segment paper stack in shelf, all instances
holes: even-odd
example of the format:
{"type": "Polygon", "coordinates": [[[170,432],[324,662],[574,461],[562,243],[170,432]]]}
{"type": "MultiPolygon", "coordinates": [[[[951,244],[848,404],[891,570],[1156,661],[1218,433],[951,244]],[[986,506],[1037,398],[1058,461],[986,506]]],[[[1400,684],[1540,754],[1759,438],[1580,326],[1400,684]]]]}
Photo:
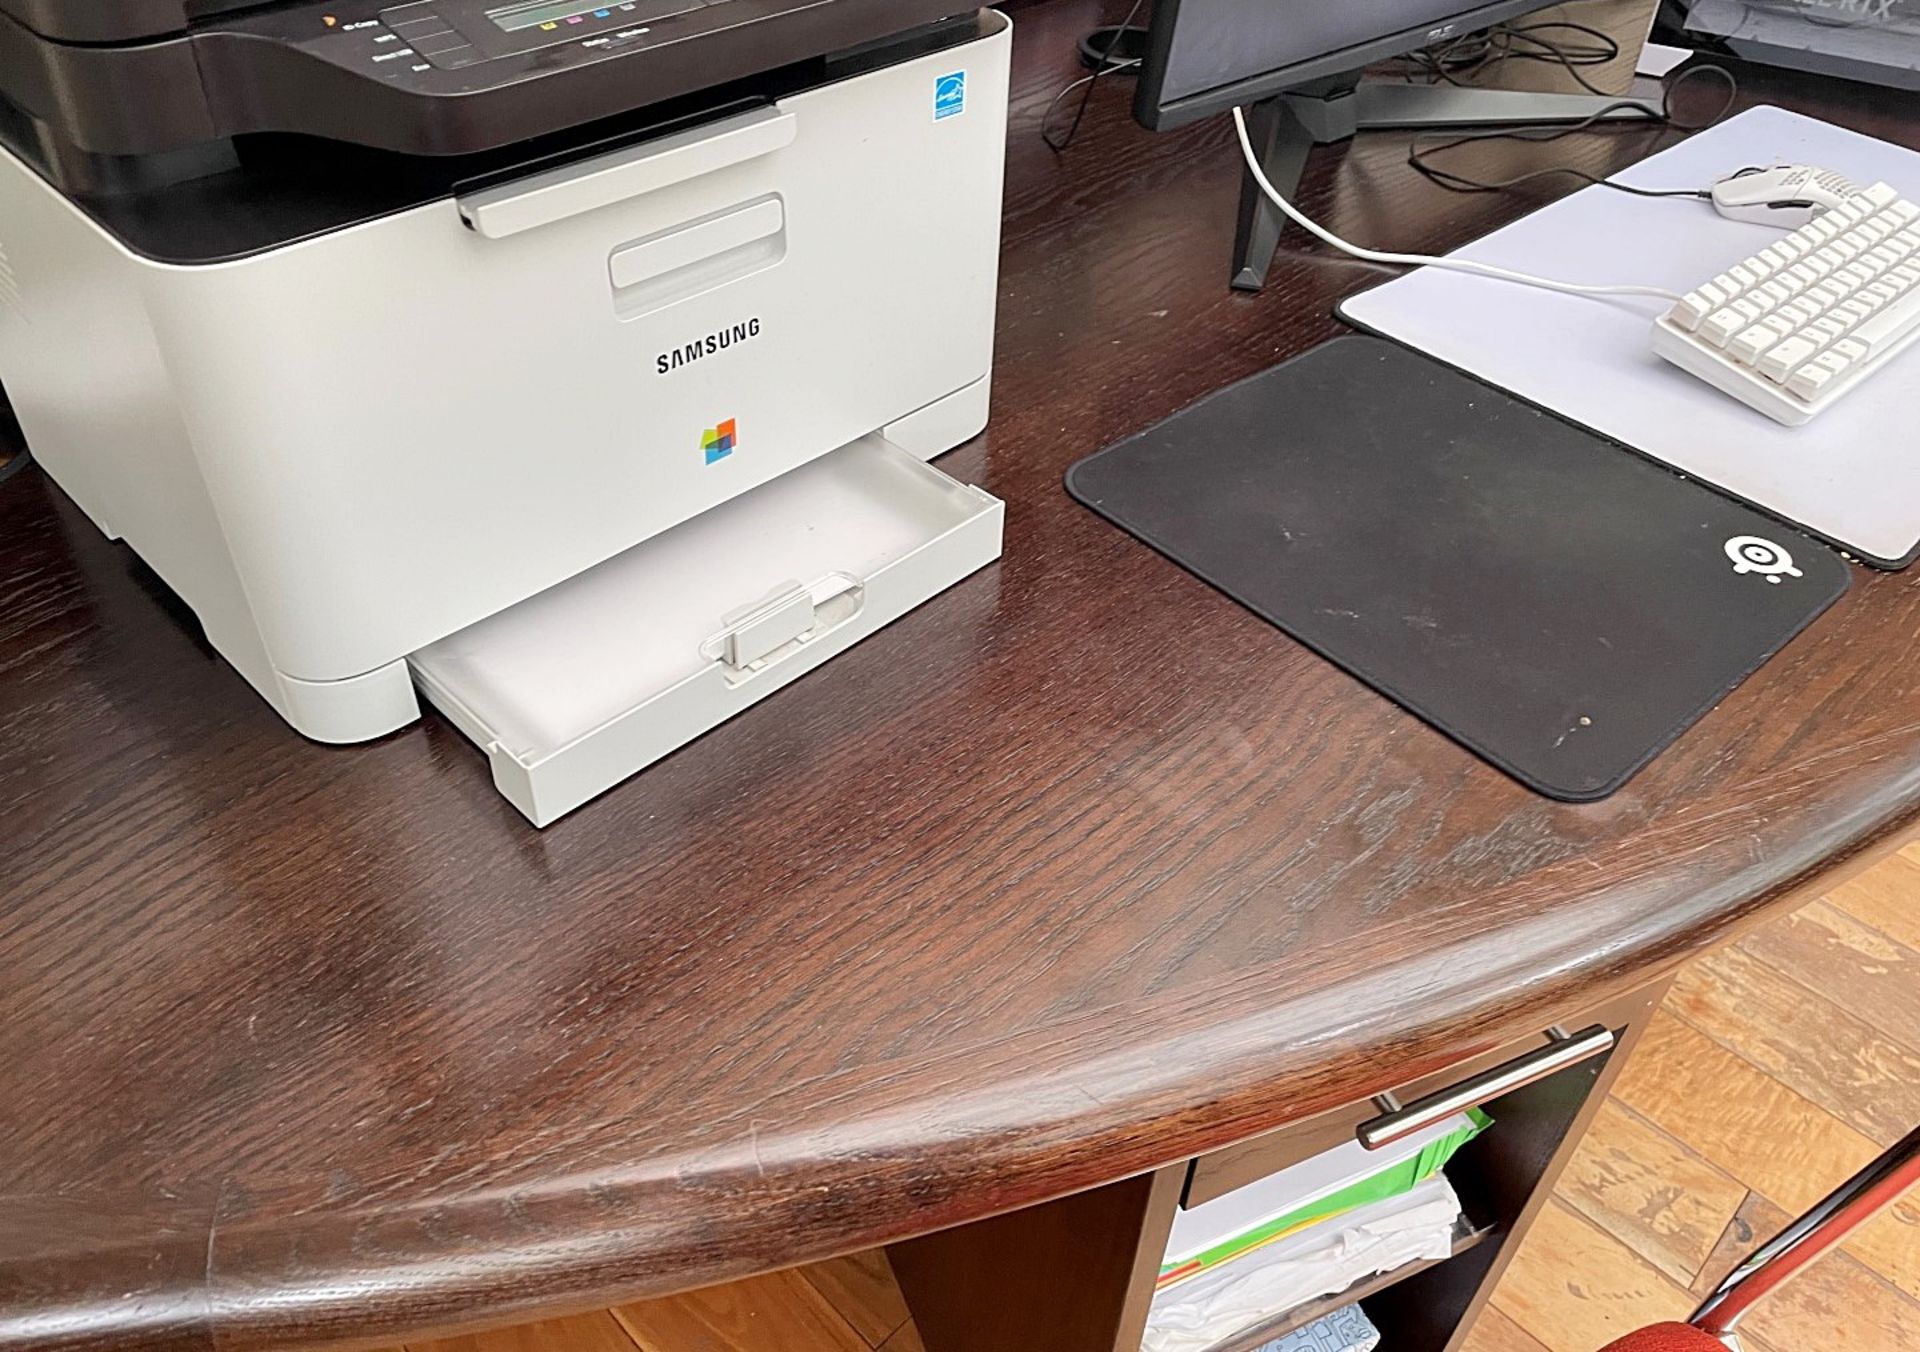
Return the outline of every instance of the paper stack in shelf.
{"type": "Polygon", "coordinates": [[[1453,1155],[1490,1123],[1478,1110],[1457,1115],[1382,1149],[1368,1151],[1354,1140],[1205,1203],[1177,1212],[1156,1286],[1163,1290],[1254,1250],[1362,1205],[1401,1195],[1438,1172],[1453,1155]]]}
{"type": "Polygon", "coordinates": [[[1142,1345],[1143,1352],[1202,1352],[1312,1300],[1343,1291],[1364,1279],[1412,1263],[1449,1257],[1462,1207],[1444,1175],[1438,1173],[1409,1192],[1351,1210],[1340,1217],[1245,1254],[1154,1297],[1142,1345]]]}
{"type": "Polygon", "coordinates": [[[1460,1148],[1491,1124],[1476,1111],[1459,1115],[1375,1152],[1350,1142],[1176,1215],[1143,1343],[1144,1352],[1198,1352],[1309,1301],[1342,1291],[1364,1279],[1415,1262],[1449,1257],[1462,1205],[1441,1170],[1460,1148]]]}

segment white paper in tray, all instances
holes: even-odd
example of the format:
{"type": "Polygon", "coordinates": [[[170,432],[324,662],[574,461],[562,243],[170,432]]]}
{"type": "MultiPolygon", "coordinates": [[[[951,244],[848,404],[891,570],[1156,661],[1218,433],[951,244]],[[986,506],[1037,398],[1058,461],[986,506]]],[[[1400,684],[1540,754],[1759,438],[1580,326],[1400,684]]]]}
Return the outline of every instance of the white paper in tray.
{"type": "Polygon", "coordinates": [[[821,458],[413,655],[415,664],[455,690],[505,747],[521,756],[541,756],[597,729],[638,703],[713,664],[699,649],[730,608],[753,602],[789,578],[807,584],[835,571],[868,577],[978,510],[978,503],[930,468],[883,444],[861,442],[821,458]]]}

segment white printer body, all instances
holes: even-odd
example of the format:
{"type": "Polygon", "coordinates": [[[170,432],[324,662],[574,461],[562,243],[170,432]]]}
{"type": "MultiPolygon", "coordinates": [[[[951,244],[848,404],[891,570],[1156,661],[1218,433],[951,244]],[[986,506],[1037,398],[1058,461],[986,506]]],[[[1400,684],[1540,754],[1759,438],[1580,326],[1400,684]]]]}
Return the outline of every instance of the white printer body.
{"type": "Polygon", "coordinates": [[[417,719],[416,682],[493,756],[496,782],[542,825],[999,555],[1000,504],[919,464],[980,432],[988,415],[1007,98],[1009,24],[986,13],[961,32],[835,69],[825,78],[643,135],[463,183],[445,195],[219,261],[176,262],[143,255],[16,153],[0,154],[0,373],[36,460],[102,530],[130,545],[196,613],[210,642],[295,729],[327,743],[373,739],[417,719]]]}

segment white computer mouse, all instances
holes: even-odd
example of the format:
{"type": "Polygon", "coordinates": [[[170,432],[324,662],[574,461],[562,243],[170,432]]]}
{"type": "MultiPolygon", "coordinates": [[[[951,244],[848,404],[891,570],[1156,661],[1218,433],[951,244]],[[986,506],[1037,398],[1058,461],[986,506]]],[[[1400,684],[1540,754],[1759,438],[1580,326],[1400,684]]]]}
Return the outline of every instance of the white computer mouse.
{"type": "Polygon", "coordinates": [[[1715,210],[1729,219],[1795,230],[1821,212],[1837,206],[1858,190],[1847,178],[1834,172],[1801,163],[1745,168],[1714,183],[1710,193],[1715,210]]]}

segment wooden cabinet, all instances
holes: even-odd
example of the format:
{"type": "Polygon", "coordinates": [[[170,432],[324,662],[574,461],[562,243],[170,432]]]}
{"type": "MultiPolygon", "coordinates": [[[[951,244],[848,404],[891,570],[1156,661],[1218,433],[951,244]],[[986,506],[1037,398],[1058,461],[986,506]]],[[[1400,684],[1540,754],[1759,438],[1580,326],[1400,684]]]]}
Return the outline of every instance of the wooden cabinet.
{"type": "Polygon", "coordinates": [[[1450,1352],[1486,1298],[1655,1008],[1666,982],[1572,1016],[1538,1036],[1470,1054],[1439,1071],[1381,1085],[1379,1093],[1149,1173],[1047,1203],[891,1246],[891,1261],[929,1352],[1137,1352],[1176,1208],[1203,1203],[1347,1141],[1387,1112],[1468,1086],[1493,1091],[1485,1098],[1471,1092],[1495,1124],[1460,1151],[1446,1169],[1465,1210],[1450,1258],[1403,1268],[1295,1308],[1217,1345],[1215,1352],[1247,1352],[1346,1303],[1360,1300],[1395,1352],[1450,1352]],[[1502,1087],[1565,1042],[1564,1028],[1611,1030],[1613,1047],[1515,1087],[1502,1087]]]}

